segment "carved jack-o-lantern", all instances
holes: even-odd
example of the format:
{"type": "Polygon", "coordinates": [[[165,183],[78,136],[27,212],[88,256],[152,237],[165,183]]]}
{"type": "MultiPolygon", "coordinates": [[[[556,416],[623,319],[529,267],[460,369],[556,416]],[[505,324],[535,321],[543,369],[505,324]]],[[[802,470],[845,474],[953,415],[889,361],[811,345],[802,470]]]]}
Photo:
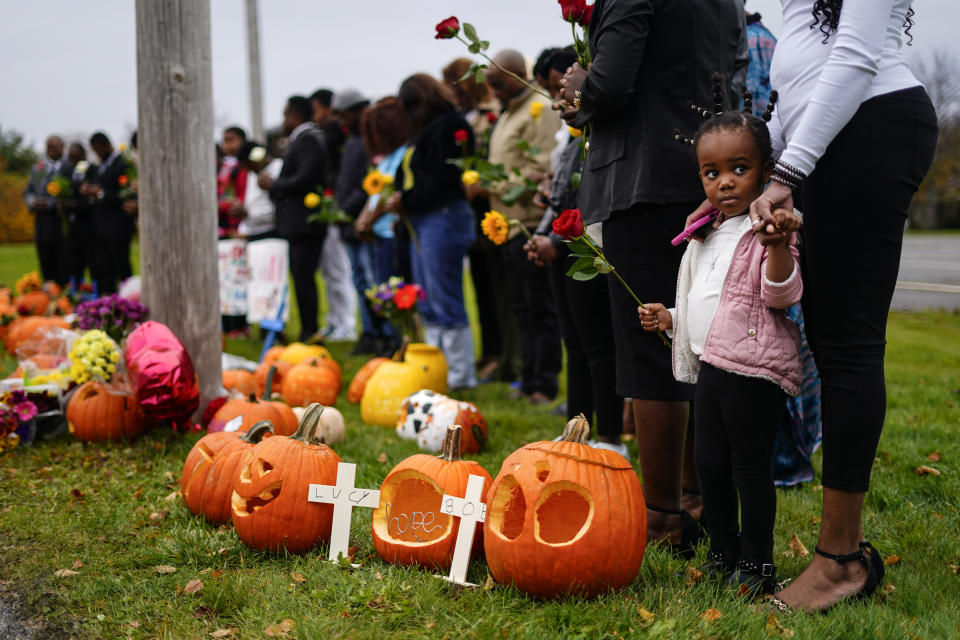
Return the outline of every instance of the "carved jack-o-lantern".
{"type": "Polygon", "coordinates": [[[195,482],[188,485],[188,490],[184,494],[184,498],[193,513],[201,512],[209,522],[218,525],[231,521],[231,507],[233,480],[238,466],[245,453],[262,440],[272,434],[273,426],[270,422],[262,421],[254,425],[249,432],[242,434],[222,447],[214,458],[200,486],[195,482]]]}
{"type": "Polygon", "coordinates": [[[323,407],[314,403],[306,411],[296,433],[290,437],[278,436],[265,439],[248,451],[239,465],[234,478],[231,504],[233,524],[240,539],[251,548],[263,550],[285,550],[291,553],[300,553],[311,549],[321,540],[328,540],[330,535],[333,505],[308,502],[309,484],[335,485],[340,457],[327,446],[313,443],[316,429],[323,407]]]}
{"type": "MultiPolygon", "coordinates": [[[[414,564],[433,569],[449,569],[461,520],[440,512],[442,495],[464,496],[470,474],[484,476],[484,492],[490,486],[491,476],[477,462],[460,459],[460,426],[452,426],[448,431],[442,454],[438,457],[425,454],[414,455],[399,463],[387,476],[381,486],[380,506],[374,511],[372,521],[372,535],[378,554],[387,562],[399,564],[414,564]]],[[[478,522],[472,553],[477,555],[482,549],[482,531],[478,522]]]]}
{"type": "Polygon", "coordinates": [[[460,425],[463,429],[461,449],[463,453],[473,453],[481,451],[485,445],[487,437],[487,422],[476,406],[472,403],[460,401],[450,398],[442,397],[431,408],[427,420],[417,434],[417,441],[421,449],[432,451],[440,451],[445,433],[448,427],[454,424],[460,425]]]}
{"type": "Polygon", "coordinates": [[[392,361],[382,363],[374,372],[367,383],[361,401],[361,414],[364,422],[386,427],[395,427],[398,413],[403,399],[418,390],[428,389],[441,393],[446,392],[447,365],[442,351],[434,346],[416,343],[402,346],[392,361]]]}
{"type": "Polygon", "coordinates": [[[641,567],[646,539],[646,511],[640,482],[629,462],[614,452],[584,445],[590,429],[582,414],[568,424],[561,441],[531,443],[514,452],[505,461],[487,496],[488,511],[484,529],[485,550],[490,572],[497,582],[512,584],[529,595],[546,598],[569,594],[589,597],[631,584],[641,567]]]}

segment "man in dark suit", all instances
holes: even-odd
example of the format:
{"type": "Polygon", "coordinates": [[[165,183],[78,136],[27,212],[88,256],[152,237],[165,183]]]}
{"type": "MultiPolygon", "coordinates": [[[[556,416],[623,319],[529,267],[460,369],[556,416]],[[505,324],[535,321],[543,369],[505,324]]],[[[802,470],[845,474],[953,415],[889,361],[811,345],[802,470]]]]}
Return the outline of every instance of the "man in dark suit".
{"type": "MultiPolygon", "coordinates": [[[[639,298],[673,306],[677,272],[684,247],[671,248],[670,240],[684,227],[685,219],[704,199],[691,148],[674,142],[672,131],[677,128],[691,136],[702,121],[689,104],[713,105],[711,76],[718,71],[730,82],[738,70],[737,54],[742,36],[743,4],[737,0],[596,0],[590,22],[591,67],[588,72],[576,65],[566,75],[563,97],[568,107],[563,114],[569,125],[582,129],[589,125],[590,136],[578,200],[585,224],[603,222],[604,252],[639,298]]],[[[685,440],[692,389],[673,380],[670,352],[654,334],[643,333],[634,302],[617,282],[609,278],[616,346],[618,395],[632,398],[648,517],[647,540],[662,541],[688,551],[698,534],[691,514],[700,510],[699,488],[692,460],[692,449],[685,440]]]]}
{"type": "Polygon", "coordinates": [[[59,212],[58,197],[48,191],[48,186],[58,176],[69,178],[72,166],[63,158],[64,144],[60,136],[52,135],[46,139],[46,157],[37,163],[31,171],[23,197],[28,207],[35,215],[35,240],[41,273],[44,280],[51,280],[63,285],[67,280],[67,274],[63,251],[64,243],[62,227],[62,219],[59,212]]]}
{"type": "Polygon", "coordinates": [[[280,176],[275,180],[262,171],[257,182],[262,189],[269,190],[276,205],[277,231],[289,244],[289,260],[302,325],[300,339],[306,341],[314,338],[318,331],[318,297],[315,279],[327,226],[306,220],[315,211],[305,206],[304,197],[311,192],[321,193],[328,185],[327,173],[328,157],[323,138],[311,121],[312,109],[310,101],[302,96],[293,96],[288,99],[284,112],[283,128],[289,139],[280,176]]]}
{"type": "Polygon", "coordinates": [[[133,187],[129,183],[127,160],[119,151],[115,150],[106,134],[97,131],[90,139],[90,146],[102,162],[98,167],[91,167],[81,188],[81,193],[92,206],[93,223],[96,239],[95,278],[101,293],[116,293],[118,283],[132,275],[130,260],[130,245],[134,230],[133,217],[124,211],[123,204],[126,195],[133,187]]]}
{"type": "Polygon", "coordinates": [[[73,142],[68,149],[68,159],[72,168],[71,172],[72,196],[64,200],[62,211],[67,220],[66,257],[68,279],[78,286],[84,281],[86,269],[90,269],[91,279],[95,277],[94,267],[96,236],[93,225],[91,205],[79,195],[81,187],[92,167],[87,160],[86,150],[81,143],[73,142]]]}

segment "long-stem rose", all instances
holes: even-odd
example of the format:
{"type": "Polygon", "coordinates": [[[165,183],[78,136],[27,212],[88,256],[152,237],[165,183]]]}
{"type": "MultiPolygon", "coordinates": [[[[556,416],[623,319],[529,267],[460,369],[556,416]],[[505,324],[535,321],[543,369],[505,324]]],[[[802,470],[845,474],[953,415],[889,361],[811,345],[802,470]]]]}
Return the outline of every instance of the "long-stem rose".
{"type": "Polygon", "coordinates": [[[439,22],[436,26],[436,39],[451,39],[457,36],[459,32],[460,26],[459,20],[455,17],[451,17],[439,22]]]}
{"type": "MultiPolygon", "coordinates": [[[[576,260],[566,274],[576,280],[587,281],[602,273],[609,273],[615,276],[620,283],[641,308],[646,308],[637,296],[608,260],[600,247],[593,243],[585,232],[580,209],[569,209],[562,212],[560,216],[552,222],[552,231],[564,238],[576,260]]],[[[670,346],[663,332],[658,329],[658,335],[665,345],[670,346]]]]}

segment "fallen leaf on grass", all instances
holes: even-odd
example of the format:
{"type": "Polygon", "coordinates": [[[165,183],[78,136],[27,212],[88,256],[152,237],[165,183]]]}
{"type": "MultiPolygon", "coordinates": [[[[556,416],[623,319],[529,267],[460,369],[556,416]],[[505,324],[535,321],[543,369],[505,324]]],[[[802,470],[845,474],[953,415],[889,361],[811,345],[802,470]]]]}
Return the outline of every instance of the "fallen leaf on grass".
{"type": "Polygon", "coordinates": [[[306,577],[302,574],[294,571],[291,575],[291,579],[296,583],[302,583],[306,582],[306,577]]]}
{"type": "Polygon", "coordinates": [[[164,476],[168,482],[172,483],[175,482],[175,476],[173,472],[169,470],[168,470],[164,472],[164,476]]]}
{"type": "Polygon", "coordinates": [[[637,606],[636,610],[641,620],[644,624],[648,624],[654,622],[656,615],[641,606],[637,606]]]}
{"type": "Polygon", "coordinates": [[[376,599],[371,600],[366,603],[368,608],[379,609],[387,606],[386,600],[384,596],[380,595],[375,598],[376,599]]]}
{"type": "Polygon", "coordinates": [[[388,460],[386,453],[381,453],[376,460],[382,464],[386,464],[388,460]]]}
{"type": "Polygon", "coordinates": [[[292,631],[295,625],[294,621],[290,619],[283,619],[280,623],[266,627],[264,631],[264,634],[270,637],[285,637],[292,631]]]}
{"type": "Polygon", "coordinates": [[[227,629],[221,628],[207,634],[213,638],[219,639],[228,637],[233,635],[237,630],[232,628],[227,629]]]}
{"type": "Polygon", "coordinates": [[[149,520],[155,522],[163,520],[170,514],[169,510],[164,509],[159,512],[152,512],[149,516],[149,520]]]}
{"type": "Polygon", "coordinates": [[[75,488],[71,490],[71,493],[72,499],[79,500],[83,499],[85,496],[84,492],[83,492],[76,488],[75,488]]]}
{"type": "Polygon", "coordinates": [[[928,457],[928,460],[932,462],[939,462],[941,458],[940,454],[938,452],[934,451],[934,452],[930,453],[928,457]]]}
{"type": "Polygon", "coordinates": [[[76,569],[82,568],[84,565],[82,561],[78,559],[76,559],[73,563],[73,568],[76,569]]]}
{"type": "Polygon", "coordinates": [[[722,616],[722,613],[718,609],[714,608],[710,608],[703,612],[700,617],[705,621],[709,621],[708,622],[716,620],[722,616]]]}
{"type": "Polygon", "coordinates": [[[809,552],[802,542],[796,534],[791,534],[791,536],[788,543],[790,548],[797,556],[802,557],[809,555],[809,552]]]}
{"type": "Polygon", "coordinates": [[[375,578],[378,580],[383,580],[384,578],[384,577],[378,570],[375,575],[375,578]]]}
{"type": "Polygon", "coordinates": [[[896,591],[896,587],[892,584],[888,583],[881,588],[882,593],[886,595],[892,595],[896,591]]]}
{"type": "Polygon", "coordinates": [[[483,590],[486,591],[492,590],[495,586],[495,582],[491,574],[488,573],[485,581],[483,586],[483,590]]]}
{"type": "Polygon", "coordinates": [[[960,565],[948,565],[952,572],[957,575],[960,576],[960,565]]]}
{"type": "Polygon", "coordinates": [[[689,565],[687,569],[688,577],[685,584],[692,586],[698,583],[703,577],[702,571],[697,568],[689,565]]]}
{"type": "Polygon", "coordinates": [[[203,605],[194,610],[192,614],[194,618],[199,620],[204,619],[211,619],[215,618],[216,614],[214,610],[207,606],[203,605]]]}
{"type": "Polygon", "coordinates": [[[168,565],[160,565],[155,567],[154,566],[154,571],[159,574],[163,575],[164,574],[169,574],[173,573],[177,570],[176,567],[168,565]]]}
{"type": "Polygon", "coordinates": [[[71,576],[78,575],[78,572],[70,569],[60,569],[55,571],[54,575],[58,577],[67,577],[71,576]]]}
{"type": "Polygon", "coordinates": [[[179,496],[179,492],[177,491],[173,491],[164,498],[164,501],[171,502],[177,500],[179,496]]]}
{"type": "Polygon", "coordinates": [[[137,621],[132,621],[128,623],[128,626],[136,629],[140,627],[140,623],[137,621]]]}
{"type": "Polygon", "coordinates": [[[223,571],[219,569],[215,569],[210,573],[210,577],[212,578],[216,578],[221,576],[224,572],[223,571]]]}
{"type": "Polygon", "coordinates": [[[786,628],[782,625],[773,613],[770,614],[765,625],[766,632],[770,635],[779,635],[785,637],[793,637],[794,631],[786,628]]]}
{"type": "Polygon", "coordinates": [[[932,467],[926,465],[922,465],[914,470],[914,473],[918,475],[934,475],[938,476],[942,474],[940,471],[932,467]]]}
{"type": "Polygon", "coordinates": [[[891,566],[900,562],[902,556],[896,555],[888,555],[884,561],[884,566],[891,566]]]}
{"type": "Polygon", "coordinates": [[[0,514],[6,513],[10,511],[13,508],[12,505],[8,505],[2,509],[0,509],[0,514]]]}
{"type": "Polygon", "coordinates": [[[191,594],[199,592],[203,587],[202,581],[198,579],[195,579],[188,582],[183,589],[183,592],[187,594],[191,594]]]}

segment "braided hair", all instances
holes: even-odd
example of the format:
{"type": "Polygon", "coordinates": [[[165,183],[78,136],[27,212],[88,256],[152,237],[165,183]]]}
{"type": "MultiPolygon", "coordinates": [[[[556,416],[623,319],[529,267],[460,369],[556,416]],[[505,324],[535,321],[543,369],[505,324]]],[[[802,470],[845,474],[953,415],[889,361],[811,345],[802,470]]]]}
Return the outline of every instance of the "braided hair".
{"type": "MultiPolygon", "coordinates": [[[[810,26],[811,30],[819,26],[820,32],[824,35],[822,43],[826,44],[833,33],[837,30],[842,8],[843,0],[815,0],[812,11],[813,22],[810,26]]],[[[908,38],[907,45],[913,45],[913,36],[910,30],[914,24],[913,17],[915,13],[912,6],[907,11],[903,27],[908,38]]]]}
{"type": "Polygon", "coordinates": [[[687,138],[676,128],[673,133],[675,141],[696,148],[697,143],[704,135],[719,131],[746,131],[752,136],[765,162],[772,158],[772,146],[770,134],[767,124],[770,120],[778,98],[777,91],[771,91],[767,108],[761,118],[752,114],[753,98],[751,92],[745,92],[743,98],[743,110],[723,111],[723,77],[715,73],[712,78],[714,107],[712,111],[693,104],[689,106],[704,119],[693,139],[687,138]]]}

